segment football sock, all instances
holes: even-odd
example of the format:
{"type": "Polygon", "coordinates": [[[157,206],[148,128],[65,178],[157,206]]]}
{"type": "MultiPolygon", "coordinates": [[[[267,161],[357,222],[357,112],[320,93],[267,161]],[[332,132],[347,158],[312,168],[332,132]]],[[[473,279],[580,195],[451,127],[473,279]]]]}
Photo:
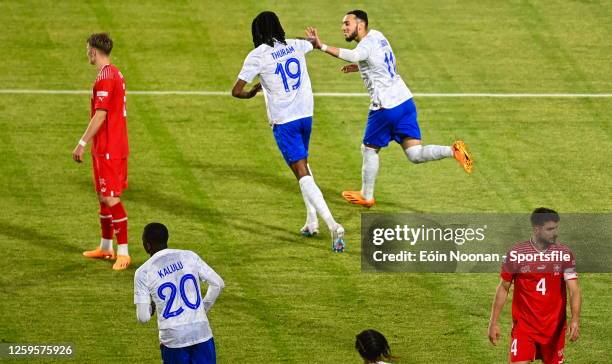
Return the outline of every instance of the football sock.
{"type": "Polygon", "coordinates": [[[415,145],[404,150],[408,158],[411,162],[416,164],[451,157],[453,156],[452,148],[450,146],[428,145],[424,146],[420,145],[415,145]]]}
{"type": "Polygon", "coordinates": [[[363,157],[362,172],[362,185],[361,194],[364,199],[369,200],[373,198],[374,188],[376,178],[379,167],[379,154],[375,149],[367,147],[363,144],[361,147],[363,157]]]}
{"type": "Polygon", "coordinates": [[[300,188],[303,194],[308,200],[315,208],[317,212],[325,222],[330,230],[335,229],[336,223],[323,197],[322,193],[319,188],[316,184],[313,177],[309,175],[306,176],[302,177],[299,181],[300,188]]]}
{"type": "Polygon", "coordinates": [[[120,250],[122,245],[128,244],[128,221],[127,215],[122,202],[120,202],[110,207],[111,212],[112,216],[112,221],[115,233],[120,250]]]}
{"type": "MultiPolygon", "coordinates": [[[[306,195],[302,189],[302,194],[304,202],[306,207],[307,215],[307,219],[306,223],[308,224],[317,223],[317,213],[314,205],[311,203],[306,195]]],[[[307,167],[310,174],[312,177],[312,172],[309,165],[307,163],[307,167]]]]}
{"type": "Polygon", "coordinates": [[[112,217],[110,209],[104,203],[100,203],[100,209],[99,214],[101,229],[101,239],[100,248],[107,251],[113,249],[113,230],[112,217]]]}
{"type": "Polygon", "coordinates": [[[120,244],[119,246],[118,244],[117,255],[129,255],[128,248],[128,244],[120,244]]]}

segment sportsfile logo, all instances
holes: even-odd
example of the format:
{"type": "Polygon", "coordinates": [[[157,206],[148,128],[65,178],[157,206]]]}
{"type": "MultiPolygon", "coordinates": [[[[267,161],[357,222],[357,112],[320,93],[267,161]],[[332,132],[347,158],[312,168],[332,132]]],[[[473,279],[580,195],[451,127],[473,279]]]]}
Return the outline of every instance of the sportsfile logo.
{"type": "Polygon", "coordinates": [[[476,241],[480,242],[486,239],[485,233],[487,225],[479,227],[460,227],[456,228],[428,227],[424,225],[416,227],[412,227],[408,225],[397,225],[393,228],[374,228],[372,231],[372,245],[380,246],[387,242],[395,241],[408,243],[412,246],[421,241],[437,241],[452,242],[458,245],[462,245],[468,242],[476,241]]]}

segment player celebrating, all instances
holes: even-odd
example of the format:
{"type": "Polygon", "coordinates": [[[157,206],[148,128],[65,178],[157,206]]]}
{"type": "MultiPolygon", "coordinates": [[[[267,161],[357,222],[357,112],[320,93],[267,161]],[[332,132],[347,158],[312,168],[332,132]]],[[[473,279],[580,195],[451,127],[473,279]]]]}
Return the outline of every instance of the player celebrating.
{"type": "Polygon", "coordinates": [[[252,35],[255,48],[248,54],[232,91],[234,97],[246,99],[254,97],[262,88],[264,93],[269,121],[277,144],[285,160],[297,178],[307,210],[307,222],[300,232],[305,236],[312,236],[318,233],[317,212],[327,224],[332,236],[332,249],[337,252],[342,252],[345,247],[343,227],[335,221],[310,171],[307,160],[313,113],[313,95],[304,55],[313,49],[310,42],[298,39],[285,39],[285,33],[276,14],[272,12],[266,11],[259,14],[252,22],[252,35]],[[259,75],[261,80],[249,91],[244,90],[245,85],[259,75]]]}
{"type": "Polygon", "coordinates": [[[544,208],[537,208],[531,216],[533,234],[530,240],[516,245],[509,251],[501,273],[501,282],[497,289],[493,304],[488,333],[491,344],[496,345],[501,336],[498,320],[506,300],[511,284],[515,285],[512,304],[512,317],[513,321],[509,359],[510,363],[527,363],[540,358],[545,364],[557,364],[563,362],[566,330],[566,286],[570,294],[571,319],[569,336],[572,342],[579,338],[579,321],[581,302],[581,296],[575,269],[575,259],[569,248],[556,242],[560,217],[555,211],[544,208]],[[517,255],[531,256],[530,261],[518,263],[517,255]],[[551,260],[542,259],[542,255],[548,256],[551,260]]]}
{"type": "Polygon", "coordinates": [[[85,257],[101,259],[115,259],[113,247],[113,235],[117,237],[118,250],[113,269],[124,270],[132,263],[128,251],[128,232],[127,213],[120,199],[123,190],[127,189],[127,160],[129,152],[127,133],[125,83],[122,73],[110,62],[110,54],[113,47],[113,42],[107,33],[98,33],[90,36],[87,40],[87,54],[91,65],[95,65],[99,71],[93,89],[91,101],[91,119],[88,126],[72,154],[74,160],[79,163],[83,162],[84,147],[93,139],[91,151],[92,155],[94,182],[100,205],[99,213],[102,235],[100,245],[96,250],[83,252],[85,257]]]}
{"type": "Polygon", "coordinates": [[[158,312],[158,321],[161,355],[164,363],[177,364],[212,364],[216,363],[216,352],[212,333],[206,313],[210,310],[224,287],[223,279],[195,253],[187,250],[167,249],[168,229],[161,223],[150,223],[144,229],[142,237],[144,249],[152,257],[136,270],[134,281],[134,302],[137,307],[137,319],[143,323],[148,323],[157,306],[158,312]],[[208,283],[207,294],[201,298],[200,281],[208,283]]]}
{"type": "Polygon", "coordinates": [[[362,172],[362,191],[345,191],[341,194],[348,202],[368,207],[375,205],[374,186],[379,167],[379,150],[388,145],[389,141],[394,140],[401,146],[411,163],[422,163],[454,156],[467,173],[471,173],[473,168],[472,160],[463,141],[455,141],[452,146],[421,145],[421,134],[417,119],[416,107],[412,99],[412,94],[397,71],[395,56],[389,42],[382,33],[376,30],[368,30],[368,15],[362,10],[349,11],[344,17],[342,29],[347,42],[356,41],[359,45],[353,50],[333,47],[322,43],[315,28],[309,27],[306,32],[316,48],[328,54],[346,61],[357,63],[344,66],[341,70],[345,73],[360,71],[371,98],[370,110],[361,149],[363,157],[362,172]]]}

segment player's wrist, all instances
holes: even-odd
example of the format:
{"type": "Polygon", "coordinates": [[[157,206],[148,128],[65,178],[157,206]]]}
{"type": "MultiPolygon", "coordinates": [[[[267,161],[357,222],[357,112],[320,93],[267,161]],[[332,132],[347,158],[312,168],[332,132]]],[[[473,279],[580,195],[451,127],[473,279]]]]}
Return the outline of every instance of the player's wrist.
{"type": "Polygon", "coordinates": [[[326,52],[328,48],[328,46],[326,44],[322,43],[321,44],[319,48],[321,51],[326,52]]]}
{"type": "Polygon", "coordinates": [[[82,139],[81,138],[78,142],[78,146],[79,145],[83,147],[85,147],[87,144],[87,142],[82,139]]]}

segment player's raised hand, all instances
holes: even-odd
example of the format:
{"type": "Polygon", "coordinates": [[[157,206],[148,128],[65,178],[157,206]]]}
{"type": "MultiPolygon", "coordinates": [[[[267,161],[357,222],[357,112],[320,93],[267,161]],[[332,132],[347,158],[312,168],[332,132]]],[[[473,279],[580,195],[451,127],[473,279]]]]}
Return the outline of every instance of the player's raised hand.
{"type": "Polygon", "coordinates": [[[72,154],[73,160],[78,163],[79,163],[83,162],[84,148],[82,145],[78,144],[77,145],[73,151],[72,154]]]}
{"type": "Polygon", "coordinates": [[[488,330],[488,338],[492,345],[496,346],[498,342],[501,337],[501,333],[500,330],[499,325],[495,324],[490,324],[488,330]]]}
{"type": "Polygon", "coordinates": [[[322,43],[319,38],[318,35],[316,28],[312,27],[308,26],[305,31],[308,39],[312,44],[315,49],[320,49],[322,45],[322,43]]]}
{"type": "Polygon", "coordinates": [[[577,321],[572,320],[570,324],[569,336],[570,340],[570,341],[574,342],[578,340],[579,336],[579,322],[577,321]]]}
{"type": "Polygon", "coordinates": [[[254,85],[249,92],[249,98],[251,98],[255,96],[262,88],[261,83],[258,83],[254,85]]]}
{"type": "Polygon", "coordinates": [[[346,65],[341,68],[341,72],[346,73],[356,72],[359,71],[359,68],[357,64],[348,64],[350,65],[346,65]]]}

